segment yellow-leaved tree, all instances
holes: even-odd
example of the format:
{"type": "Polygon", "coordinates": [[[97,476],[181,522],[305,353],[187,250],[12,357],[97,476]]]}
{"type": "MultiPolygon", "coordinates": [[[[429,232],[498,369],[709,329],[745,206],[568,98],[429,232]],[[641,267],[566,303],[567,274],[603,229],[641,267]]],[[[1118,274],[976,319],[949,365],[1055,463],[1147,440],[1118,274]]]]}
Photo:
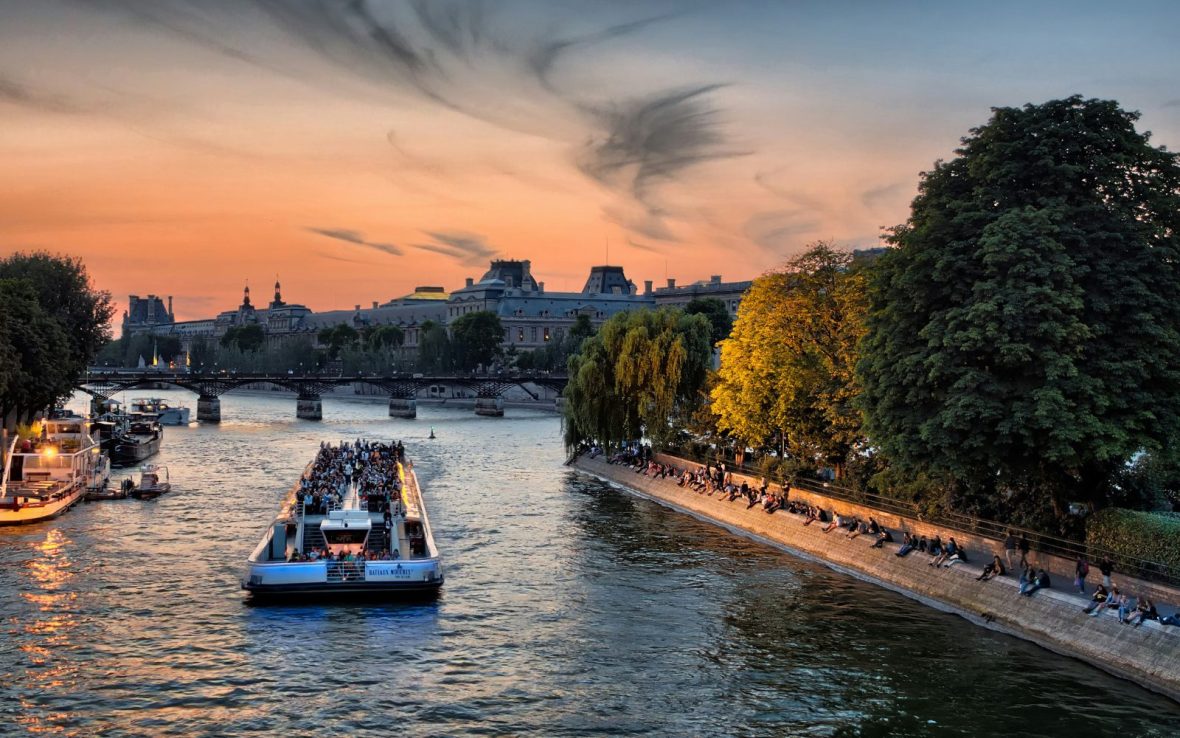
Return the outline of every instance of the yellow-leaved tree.
{"type": "Polygon", "coordinates": [[[838,251],[829,243],[817,242],[781,270],[760,276],[744,296],[730,337],[721,343],[721,363],[711,405],[718,418],[718,428],[742,444],[755,448],[776,448],[804,464],[833,467],[839,477],[854,447],[862,440],[861,416],[852,403],[858,391],[854,371],[858,357],[857,346],[863,334],[866,304],[864,267],[850,254],[838,251]]]}

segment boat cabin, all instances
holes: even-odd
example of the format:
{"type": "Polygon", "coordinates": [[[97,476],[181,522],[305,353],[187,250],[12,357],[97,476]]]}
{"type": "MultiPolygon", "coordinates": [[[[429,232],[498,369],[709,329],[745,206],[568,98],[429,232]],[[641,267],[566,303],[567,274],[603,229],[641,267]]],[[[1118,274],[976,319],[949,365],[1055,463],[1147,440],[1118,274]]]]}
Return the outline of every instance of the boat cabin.
{"type": "Polygon", "coordinates": [[[359,510],[343,509],[330,511],[321,522],[319,527],[327,549],[333,555],[350,553],[355,554],[364,551],[372,526],[372,521],[368,512],[359,510]]]}

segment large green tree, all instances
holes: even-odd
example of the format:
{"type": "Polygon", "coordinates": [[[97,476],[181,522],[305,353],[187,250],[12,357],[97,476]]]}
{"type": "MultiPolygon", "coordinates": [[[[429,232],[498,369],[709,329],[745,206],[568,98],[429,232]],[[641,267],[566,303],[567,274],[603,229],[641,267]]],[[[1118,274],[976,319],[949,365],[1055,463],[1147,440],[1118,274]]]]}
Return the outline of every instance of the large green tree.
{"type": "Polygon", "coordinates": [[[904,469],[949,475],[957,481],[957,505],[990,515],[1061,520],[1071,499],[1103,504],[1110,479],[1140,450],[1158,447],[1174,436],[1180,422],[1180,310],[1180,169],[1174,154],[1149,145],[1148,134],[1135,131],[1138,114],[1122,110],[1115,102],[1074,98],[994,111],[991,119],[964,138],[955,158],[924,174],[909,220],[891,232],[894,246],[874,267],[860,376],[867,431],[873,441],[904,469]]]}
{"type": "Polygon", "coordinates": [[[594,440],[609,447],[645,436],[658,444],[666,443],[699,404],[707,373],[710,354],[710,324],[704,316],[690,316],[680,309],[665,308],[658,310],[642,310],[619,313],[607,320],[596,334],[582,341],[578,352],[568,359],[569,382],[565,391],[566,444],[571,448],[585,440],[594,440]]]}
{"type": "Polygon", "coordinates": [[[0,425],[29,420],[31,414],[68,397],[72,392],[76,372],[65,357],[70,350],[69,337],[61,324],[41,304],[35,287],[28,280],[0,278],[0,425]]]}
{"type": "Polygon", "coordinates": [[[716,298],[694,298],[685,307],[685,312],[691,315],[700,314],[704,315],[709,319],[711,327],[711,345],[715,345],[724,340],[730,335],[733,325],[733,321],[724,302],[716,298]]]}
{"type": "Polygon", "coordinates": [[[731,336],[721,343],[721,363],[711,395],[719,429],[737,440],[741,446],[776,447],[808,466],[832,465],[840,476],[851,451],[863,438],[861,415],[852,402],[858,390],[854,374],[866,307],[864,273],[849,254],[835,250],[830,243],[818,242],[779,271],[758,277],[744,296],[731,336]]]}
{"type": "Polygon", "coordinates": [[[109,321],[114,313],[114,307],[109,292],[95,289],[81,259],[54,255],[42,251],[30,253],[17,253],[0,260],[0,278],[21,279],[30,285],[43,311],[58,323],[66,335],[67,347],[59,358],[70,375],[82,373],[98,352],[110,339],[109,321]]]}
{"type": "Polygon", "coordinates": [[[489,311],[477,311],[462,315],[449,325],[455,361],[460,369],[473,370],[480,366],[486,368],[501,355],[501,348],[504,337],[504,330],[498,315],[489,311]]]}

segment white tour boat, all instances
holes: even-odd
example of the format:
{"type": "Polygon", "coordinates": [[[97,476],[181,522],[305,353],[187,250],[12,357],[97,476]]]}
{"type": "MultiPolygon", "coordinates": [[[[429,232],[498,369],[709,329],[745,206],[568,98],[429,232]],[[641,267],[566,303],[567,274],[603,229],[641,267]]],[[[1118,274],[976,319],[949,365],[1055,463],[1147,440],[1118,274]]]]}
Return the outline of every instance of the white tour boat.
{"type": "Polygon", "coordinates": [[[109,466],[98,443],[90,436],[85,418],[71,415],[38,421],[39,429],[28,437],[16,437],[4,452],[3,477],[0,487],[0,525],[31,523],[55,517],[63,513],[83,498],[87,491],[94,488],[105,475],[109,475],[109,466]]]}
{"type": "Polygon", "coordinates": [[[158,398],[136,398],[131,401],[130,406],[131,412],[157,416],[157,421],[162,425],[188,425],[190,421],[190,408],[182,405],[171,406],[165,400],[158,398]]]}
{"type": "Polygon", "coordinates": [[[401,445],[360,442],[321,446],[319,453],[284,497],[280,511],[249,558],[242,586],[255,600],[274,597],[403,596],[436,594],[443,583],[441,558],[435,544],[418,481],[411,464],[405,463],[401,445]]]}

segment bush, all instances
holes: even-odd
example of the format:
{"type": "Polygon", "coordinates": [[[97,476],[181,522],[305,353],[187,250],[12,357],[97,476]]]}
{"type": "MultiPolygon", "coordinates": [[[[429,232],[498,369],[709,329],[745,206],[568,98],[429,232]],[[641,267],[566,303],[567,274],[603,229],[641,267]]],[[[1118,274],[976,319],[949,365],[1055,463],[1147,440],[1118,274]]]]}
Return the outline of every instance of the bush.
{"type": "Polygon", "coordinates": [[[1114,508],[1100,510],[1086,520],[1086,545],[1115,553],[1122,557],[1142,559],[1160,566],[1135,566],[1128,561],[1114,562],[1128,574],[1156,578],[1165,573],[1160,567],[1170,569],[1173,575],[1180,573],[1180,513],[1153,513],[1114,508]]]}

